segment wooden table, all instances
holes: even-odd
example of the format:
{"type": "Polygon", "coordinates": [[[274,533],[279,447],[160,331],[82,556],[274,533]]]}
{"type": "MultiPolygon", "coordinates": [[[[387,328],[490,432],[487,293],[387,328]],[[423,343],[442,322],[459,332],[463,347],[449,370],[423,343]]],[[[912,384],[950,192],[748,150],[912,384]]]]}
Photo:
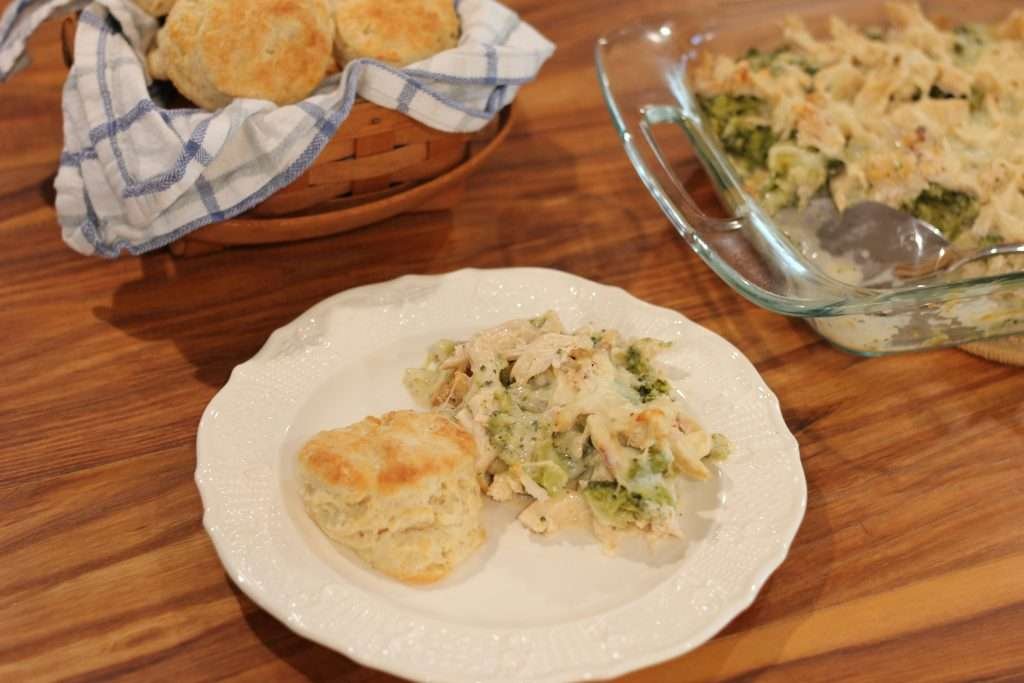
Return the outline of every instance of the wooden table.
{"type": "Polygon", "coordinates": [[[949,350],[878,359],[856,358],[833,349],[801,322],[760,311],[722,284],[676,236],[630,168],[599,97],[592,64],[592,42],[602,31],[634,17],[667,9],[673,2],[510,2],[560,46],[538,83],[523,89],[519,122],[506,146],[472,179],[468,198],[452,213],[410,216],[334,238],[178,260],[164,253],[112,261],[79,256],[61,243],[51,186],[61,146],[60,91],[63,78],[56,24],[47,24],[30,42],[34,66],[0,86],[0,369],[0,679],[208,679],[229,676],[261,681],[309,678],[354,681],[393,680],[296,636],[233,588],[202,528],[200,500],[193,482],[195,430],[201,411],[235,366],[255,353],[270,332],[333,292],[414,272],[439,273],[463,267],[550,266],[624,288],[643,299],[678,310],[733,342],[752,360],[781,400],[787,423],[800,442],[809,488],[809,507],[788,559],[769,581],[755,603],[711,642],[687,656],[627,677],[631,681],[736,680],[907,680],[1022,679],[1024,669],[1024,372],[949,350]]]}

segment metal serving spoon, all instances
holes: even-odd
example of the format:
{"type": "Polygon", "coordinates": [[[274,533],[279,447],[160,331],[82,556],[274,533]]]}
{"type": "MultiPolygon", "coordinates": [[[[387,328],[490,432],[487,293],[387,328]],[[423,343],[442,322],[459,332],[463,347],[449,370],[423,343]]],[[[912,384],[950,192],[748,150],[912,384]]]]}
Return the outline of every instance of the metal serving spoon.
{"type": "Polygon", "coordinates": [[[834,255],[850,256],[865,269],[866,284],[881,286],[893,284],[895,280],[910,281],[943,272],[955,271],[970,262],[1008,254],[1024,254],[1024,243],[1004,244],[965,252],[952,246],[937,228],[907,213],[873,201],[864,201],[848,208],[834,219],[824,224],[817,233],[822,248],[834,255]]]}

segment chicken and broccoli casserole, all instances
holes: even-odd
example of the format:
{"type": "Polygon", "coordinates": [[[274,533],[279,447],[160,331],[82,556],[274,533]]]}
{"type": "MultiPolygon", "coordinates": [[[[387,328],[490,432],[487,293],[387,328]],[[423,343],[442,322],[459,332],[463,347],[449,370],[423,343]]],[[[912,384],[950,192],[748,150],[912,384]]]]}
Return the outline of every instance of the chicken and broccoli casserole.
{"type": "MultiPolygon", "coordinates": [[[[784,43],[770,51],[751,49],[739,59],[720,54],[701,55],[690,76],[707,129],[717,138],[751,194],[772,214],[789,207],[804,208],[813,197],[827,191],[839,210],[863,200],[873,200],[907,211],[937,227],[955,244],[965,247],[1024,241],[1024,10],[1014,10],[1001,24],[989,25],[967,23],[943,28],[927,18],[917,4],[888,4],[889,25],[860,29],[832,16],[827,37],[814,37],[799,18],[788,18],[784,25],[784,43]]],[[[994,258],[988,267],[1002,270],[1009,264],[994,258]]]]}
{"type": "Polygon", "coordinates": [[[607,542],[617,531],[638,530],[656,536],[678,536],[679,484],[685,478],[701,480],[710,477],[708,462],[726,458],[731,446],[723,435],[709,433],[685,411],[668,382],[651,361],[668,344],[652,339],[626,339],[614,330],[584,328],[568,332],[553,312],[533,319],[514,320],[479,333],[464,342],[442,340],[430,347],[424,367],[407,371],[405,383],[418,402],[450,415],[475,437],[478,455],[476,465],[482,488],[495,500],[504,501],[521,494],[535,499],[518,518],[534,532],[546,533],[583,517],[591,517],[596,534],[607,542]]]}

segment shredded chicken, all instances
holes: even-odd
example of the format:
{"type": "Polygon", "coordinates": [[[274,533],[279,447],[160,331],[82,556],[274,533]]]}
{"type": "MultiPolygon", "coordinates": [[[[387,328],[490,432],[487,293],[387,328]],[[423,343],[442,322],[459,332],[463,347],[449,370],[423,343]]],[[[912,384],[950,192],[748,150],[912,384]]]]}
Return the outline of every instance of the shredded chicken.
{"type": "Polygon", "coordinates": [[[529,320],[516,320],[482,331],[465,342],[440,342],[433,347],[424,368],[408,371],[406,384],[421,401],[450,414],[472,435],[478,447],[477,467],[483,488],[494,500],[505,501],[524,495],[535,499],[519,516],[521,522],[536,533],[550,533],[589,514],[596,528],[642,531],[652,535],[679,536],[677,483],[683,476],[703,481],[712,475],[705,461],[717,442],[716,461],[729,449],[723,436],[716,442],[684,408],[653,364],[653,357],[669,345],[652,339],[625,339],[616,331],[582,328],[569,334],[554,313],[529,320]]]}

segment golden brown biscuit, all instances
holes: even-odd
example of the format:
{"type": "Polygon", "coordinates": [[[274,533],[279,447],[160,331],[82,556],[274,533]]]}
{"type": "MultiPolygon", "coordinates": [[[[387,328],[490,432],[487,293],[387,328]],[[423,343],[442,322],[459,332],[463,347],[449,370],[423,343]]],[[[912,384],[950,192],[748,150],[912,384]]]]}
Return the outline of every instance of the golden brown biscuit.
{"type": "Polygon", "coordinates": [[[199,106],[208,109],[216,109],[226,105],[231,100],[211,85],[199,60],[198,40],[203,20],[202,8],[207,4],[206,0],[179,0],[172,9],[165,24],[157,34],[154,47],[147,57],[147,65],[153,78],[171,80],[180,93],[199,106]]]}
{"type": "Polygon", "coordinates": [[[155,17],[162,17],[167,15],[177,0],[135,0],[136,4],[149,14],[155,17]]]}
{"type": "Polygon", "coordinates": [[[183,95],[205,109],[216,109],[227,105],[232,99],[245,97],[271,100],[280,105],[293,103],[309,95],[324,77],[332,57],[329,7],[326,0],[178,0],[157,36],[156,47],[147,60],[153,77],[168,77],[183,95]]]}
{"type": "Polygon", "coordinates": [[[303,446],[298,456],[301,492],[308,514],[330,538],[350,548],[376,569],[410,584],[437,581],[481,545],[485,535],[479,518],[482,504],[474,469],[475,451],[473,438],[450,419],[439,414],[400,411],[369,418],[348,427],[319,433],[303,446]]]}
{"type": "Polygon", "coordinates": [[[460,23],[451,0],[335,0],[334,13],[334,47],[336,57],[340,65],[359,58],[376,59],[397,66],[403,66],[426,58],[457,45],[460,32],[460,23]]]}

